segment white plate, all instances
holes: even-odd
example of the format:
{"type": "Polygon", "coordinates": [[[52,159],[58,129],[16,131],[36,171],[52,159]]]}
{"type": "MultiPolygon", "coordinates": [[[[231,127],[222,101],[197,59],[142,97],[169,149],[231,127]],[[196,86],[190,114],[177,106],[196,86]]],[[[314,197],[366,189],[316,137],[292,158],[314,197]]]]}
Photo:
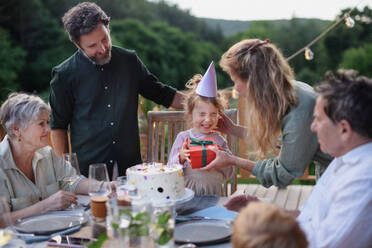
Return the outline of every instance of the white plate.
{"type": "Polygon", "coordinates": [[[175,235],[174,233],[176,243],[192,243],[196,245],[210,245],[228,241],[231,237],[232,231],[231,221],[220,220],[216,219],[203,219],[199,220],[193,220],[177,224],[175,230],[175,235]]]}
{"type": "Polygon", "coordinates": [[[185,195],[182,197],[175,200],[174,199],[175,205],[178,205],[186,202],[191,200],[191,198],[192,200],[195,194],[194,191],[188,188],[185,188],[185,195]]]}
{"type": "Polygon", "coordinates": [[[88,220],[88,215],[82,212],[76,213],[66,213],[60,212],[62,213],[53,213],[26,218],[18,221],[14,226],[17,231],[25,233],[44,234],[49,234],[64,230],[75,226],[85,224],[88,220]]]}

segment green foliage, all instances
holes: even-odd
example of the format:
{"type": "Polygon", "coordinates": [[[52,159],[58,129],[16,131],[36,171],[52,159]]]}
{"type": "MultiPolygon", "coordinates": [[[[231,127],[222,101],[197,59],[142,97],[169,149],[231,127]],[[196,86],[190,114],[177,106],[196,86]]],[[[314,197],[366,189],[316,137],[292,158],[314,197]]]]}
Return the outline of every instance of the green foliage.
{"type": "Polygon", "coordinates": [[[157,237],[156,242],[159,245],[164,245],[168,243],[173,237],[173,233],[174,229],[171,227],[169,227],[169,222],[171,218],[171,214],[169,211],[165,211],[165,212],[161,214],[157,217],[157,221],[154,225],[154,232],[156,233],[160,233],[159,237],[157,237]]]}
{"type": "MultiPolygon", "coordinates": [[[[229,77],[217,64],[221,56],[232,44],[246,38],[269,39],[280,48],[285,56],[289,56],[316,37],[331,23],[327,21],[295,18],[288,20],[262,21],[253,21],[245,22],[195,18],[189,11],[185,11],[164,1],[130,0],[97,0],[96,2],[112,19],[111,27],[113,44],[135,50],[151,72],[152,72],[162,81],[181,90],[187,81],[196,73],[204,73],[212,59],[215,61],[218,87],[222,89],[233,85],[229,77]]],[[[81,1],[77,0],[13,0],[11,1],[2,1],[0,5],[0,56],[2,62],[0,80],[1,85],[0,102],[11,91],[24,91],[40,93],[46,96],[49,90],[50,73],[52,68],[70,56],[77,49],[70,41],[62,26],[61,18],[67,10],[81,1]]],[[[311,47],[315,55],[314,61],[307,61],[301,54],[289,61],[298,79],[311,84],[317,84],[327,70],[336,70],[339,66],[357,69],[363,74],[371,75],[368,55],[370,51],[369,46],[372,42],[372,10],[366,6],[363,10],[354,9],[351,15],[356,20],[354,29],[348,29],[342,23],[311,47]]],[[[339,16],[341,17],[349,9],[344,9],[339,16]]]]}
{"type": "Polygon", "coordinates": [[[339,67],[341,68],[350,69],[354,69],[358,71],[360,75],[369,76],[367,77],[372,77],[372,44],[367,44],[357,48],[351,48],[347,50],[343,53],[343,58],[341,62],[339,67]]]}
{"type": "Polygon", "coordinates": [[[198,41],[196,35],[192,33],[183,33],[179,28],[173,27],[164,22],[155,22],[150,25],[146,25],[141,21],[133,19],[124,19],[126,20],[113,21],[111,27],[113,39],[125,47],[136,51],[141,59],[149,69],[153,73],[164,82],[178,89],[183,89],[187,80],[197,73],[204,73],[213,57],[218,58],[221,52],[218,50],[217,46],[209,42],[198,41]]]}
{"type": "Polygon", "coordinates": [[[91,248],[98,248],[102,247],[103,244],[108,238],[107,234],[101,234],[96,241],[91,244],[87,244],[89,245],[86,247],[91,248]]]}
{"type": "MultiPolygon", "coordinates": [[[[372,9],[366,7],[361,11],[355,9],[351,12],[351,16],[356,19],[355,25],[352,29],[348,28],[342,23],[330,32],[327,35],[324,40],[325,52],[329,59],[329,62],[327,66],[327,70],[336,70],[342,59],[343,53],[346,50],[359,47],[365,44],[372,44],[372,27],[371,23],[372,13],[372,9]]],[[[349,9],[345,9],[338,17],[342,17],[349,9]]]]}
{"type": "Polygon", "coordinates": [[[13,46],[10,39],[9,34],[6,30],[0,28],[0,83],[1,87],[0,94],[0,99],[5,99],[9,93],[20,89],[19,83],[17,80],[19,76],[19,73],[24,65],[24,59],[27,53],[23,49],[17,46],[13,46]]]}

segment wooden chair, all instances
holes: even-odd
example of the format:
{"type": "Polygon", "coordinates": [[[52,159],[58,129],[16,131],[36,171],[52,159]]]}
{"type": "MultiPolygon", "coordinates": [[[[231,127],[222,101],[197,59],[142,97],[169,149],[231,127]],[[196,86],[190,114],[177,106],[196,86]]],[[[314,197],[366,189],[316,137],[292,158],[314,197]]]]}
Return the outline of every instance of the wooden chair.
{"type": "MultiPolygon", "coordinates": [[[[173,143],[176,137],[179,132],[187,129],[187,124],[184,118],[185,114],[184,111],[149,111],[147,115],[148,120],[147,153],[147,157],[143,161],[153,161],[166,163],[173,143]]],[[[233,175],[230,180],[231,186],[229,191],[228,182],[224,183],[223,187],[225,196],[233,194],[236,190],[237,186],[237,170],[235,166],[233,166],[233,175]]],[[[229,135],[225,135],[229,148],[234,155],[238,154],[237,138],[229,135]]],[[[224,113],[237,124],[237,117],[238,119],[237,109],[228,109],[224,113]]]]}

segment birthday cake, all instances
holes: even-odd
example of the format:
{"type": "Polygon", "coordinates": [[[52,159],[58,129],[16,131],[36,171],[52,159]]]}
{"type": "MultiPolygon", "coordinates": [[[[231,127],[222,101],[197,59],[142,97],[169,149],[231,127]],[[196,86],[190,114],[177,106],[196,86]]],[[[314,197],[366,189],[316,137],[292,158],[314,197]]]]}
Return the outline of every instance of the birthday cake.
{"type": "Polygon", "coordinates": [[[160,163],[150,163],[148,164],[144,163],[128,168],[126,172],[128,184],[133,185],[137,187],[139,193],[144,197],[149,197],[153,201],[175,200],[180,198],[185,195],[185,191],[184,180],[181,166],[170,166],[164,165],[160,163]]]}

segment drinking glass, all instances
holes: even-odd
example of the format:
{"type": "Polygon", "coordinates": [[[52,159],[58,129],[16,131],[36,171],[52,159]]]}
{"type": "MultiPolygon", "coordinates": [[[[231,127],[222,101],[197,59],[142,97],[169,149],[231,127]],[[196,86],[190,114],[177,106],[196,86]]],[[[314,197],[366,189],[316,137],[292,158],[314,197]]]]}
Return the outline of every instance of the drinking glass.
{"type": "MultiPolygon", "coordinates": [[[[76,172],[77,173],[69,176],[65,176],[62,180],[64,182],[68,183],[69,185],[73,185],[80,177],[80,172],[79,165],[76,153],[64,153],[62,156],[63,160],[66,165],[69,164],[75,169],[76,172]]],[[[77,206],[76,204],[72,203],[69,208],[71,209],[75,209],[77,206]]]]}
{"type": "Polygon", "coordinates": [[[174,247],[174,239],[175,217],[175,207],[173,201],[163,201],[161,202],[153,202],[152,205],[153,212],[152,217],[152,236],[155,242],[155,246],[159,248],[167,248],[174,247]]]}
{"type": "Polygon", "coordinates": [[[111,192],[111,187],[110,183],[107,169],[106,164],[102,163],[98,163],[96,164],[91,164],[89,167],[89,194],[91,197],[98,196],[109,196],[111,192]]]}

